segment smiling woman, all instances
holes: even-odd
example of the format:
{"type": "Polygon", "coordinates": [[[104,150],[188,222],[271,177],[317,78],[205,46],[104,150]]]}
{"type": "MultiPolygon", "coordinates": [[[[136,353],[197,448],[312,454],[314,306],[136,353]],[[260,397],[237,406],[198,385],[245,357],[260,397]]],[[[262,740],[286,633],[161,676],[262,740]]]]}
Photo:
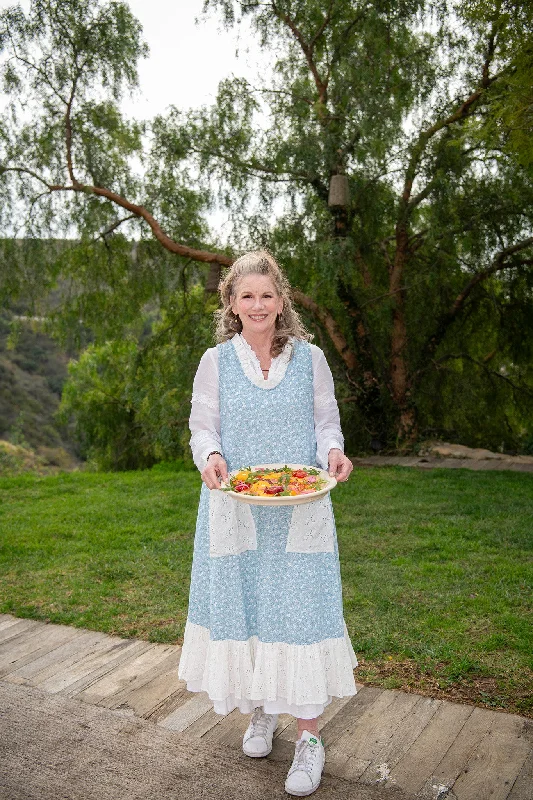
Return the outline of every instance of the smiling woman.
{"type": "MultiPolygon", "coordinates": [[[[291,304],[289,284],[271,254],[262,251],[245,254],[234,263],[220,286],[222,309],[218,312],[217,345],[203,355],[194,383],[190,423],[192,452],[203,479],[194,550],[189,609],[179,673],[190,691],[207,691],[216,713],[227,714],[236,709],[253,715],[243,741],[243,753],[254,758],[269,755],[279,712],[291,714],[298,719],[298,739],[295,755],[285,786],[287,792],[299,796],[310,794],[319,786],[324,760],[324,747],[318,735],[318,717],[333,698],[355,695],[353,668],[357,663],[344,622],[335,524],[329,494],[296,507],[256,505],[236,500],[220,488],[228,479],[228,470],[235,471],[252,464],[285,464],[321,466],[340,482],[348,479],[353,464],[342,454],[343,442],[331,373],[321,350],[314,345],[291,304]]],[[[295,468],[289,477],[297,484],[301,471],[295,468]]]]}
{"type": "Polygon", "coordinates": [[[234,316],[240,321],[242,328],[242,335],[251,346],[258,357],[262,372],[266,381],[272,361],[270,347],[276,326],[276,321],[283,310],[283,299],[277,292],[271,278],[267,275],[252,275],[243,275],[235,288],[235,293],[232,297],[231,310],[234,316]]]}
{"type": "Polygon", "coordinates": [[[253,348],[259,358],[261,369],[266,379],[268,375],[272,359],[270,348],[271,342],[275,329],[276,321],[282,312],[284,303],[283,298],[278,294],[270,277],[265,275],[251,274],[242,277],[235,288],[235,293],[232,298],[231,309],[235,317],[239,319],[242,326],[242,335],[253,348]]]}

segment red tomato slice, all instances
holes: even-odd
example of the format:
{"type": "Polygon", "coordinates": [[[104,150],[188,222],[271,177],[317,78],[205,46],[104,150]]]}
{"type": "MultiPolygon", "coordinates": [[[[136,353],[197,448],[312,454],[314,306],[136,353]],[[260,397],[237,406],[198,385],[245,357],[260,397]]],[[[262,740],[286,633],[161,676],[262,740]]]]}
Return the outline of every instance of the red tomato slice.
{"type": "Polygon", "coordinates": [[[246,483],[242,482],[235,485],[234,490],[234,491],[238,492],[242,492],[246,490],[250,489],[250,485],[246,483]]]}
{"type": "Polygon", "coordinates": [[[292,472],[292,476],[298,478],[304,478],[308,475],[307,474],[305,471],[301,470],[297,470],[292,472]]]}
{"type": "Polygon", "coordinates": [[[273,486],[265,487],[265,491],[264,489],[265,494],[274,495],[278,494],[283,491],[283,486],[277,485],[273,486]]]}

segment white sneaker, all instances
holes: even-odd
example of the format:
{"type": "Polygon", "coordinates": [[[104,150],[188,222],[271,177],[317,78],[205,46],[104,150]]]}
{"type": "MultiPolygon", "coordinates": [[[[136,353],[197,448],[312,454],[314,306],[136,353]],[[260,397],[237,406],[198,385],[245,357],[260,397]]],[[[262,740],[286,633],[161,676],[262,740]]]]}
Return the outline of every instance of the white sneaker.
{"type": "Polygon", "coordinates": [[[271,752],[273,735],[278,723],[278,715],[265,714],[261,708],[256,708],[253,714],[252,718],[243,738],[243,752],[250,757],[265,757],[271,752]]]}
{"type": "Polygon", "coordinates": [[[325,752],[323,742],[320,737],[310,733],[304,730],[301,738],[296,742],[295,756],[285,783],[285,791],[289,794],[297,796],[307,796],[314,792],[318,787],[320,783],[325,760],[325,752]]]}

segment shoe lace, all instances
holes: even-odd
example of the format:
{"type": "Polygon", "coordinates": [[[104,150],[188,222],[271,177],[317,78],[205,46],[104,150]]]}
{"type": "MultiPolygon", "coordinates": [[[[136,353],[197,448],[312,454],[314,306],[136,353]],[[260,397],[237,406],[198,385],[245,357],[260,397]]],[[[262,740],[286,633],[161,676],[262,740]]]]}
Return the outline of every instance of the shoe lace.
{"type": "Polygon", "coordinates": [[[318,752],[319,746],[318,744],[313,744],[306,740],[300,740],[296,745],[294,760],[291,768],[291,772],[298,771],[304,771],[310,774],[312,771],[315,759],[318,752]]]}
{"type": "Polygon", "coordinates": [[[272,715],[266,714],[261,711],[261,709],[256,709],[253,714],[251,722],[252,729],[251,736],[266,736],[268,728],[272,718],[272,715]]]}

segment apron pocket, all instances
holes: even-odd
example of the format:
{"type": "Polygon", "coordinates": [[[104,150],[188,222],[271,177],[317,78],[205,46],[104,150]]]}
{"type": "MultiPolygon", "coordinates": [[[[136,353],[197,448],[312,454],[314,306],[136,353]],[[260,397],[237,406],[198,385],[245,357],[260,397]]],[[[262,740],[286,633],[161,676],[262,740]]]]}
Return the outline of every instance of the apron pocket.
{"type": "Polygon", "coordinates": [[[334,552],[335,530],[332,506],[329,494],[316,501],[294,506],[290,523],[286,548],[286,552],[313,553],[334,552]]]}
{"type": "Polygon", "coordinates": [[[209,523],[210,557],[217,557],[240,554],[248,550],[257,550],[257,539],[255,523],[251,511],[250,505],[235,500],[222,491],[214,489],[209,492],[209,523]]]}

